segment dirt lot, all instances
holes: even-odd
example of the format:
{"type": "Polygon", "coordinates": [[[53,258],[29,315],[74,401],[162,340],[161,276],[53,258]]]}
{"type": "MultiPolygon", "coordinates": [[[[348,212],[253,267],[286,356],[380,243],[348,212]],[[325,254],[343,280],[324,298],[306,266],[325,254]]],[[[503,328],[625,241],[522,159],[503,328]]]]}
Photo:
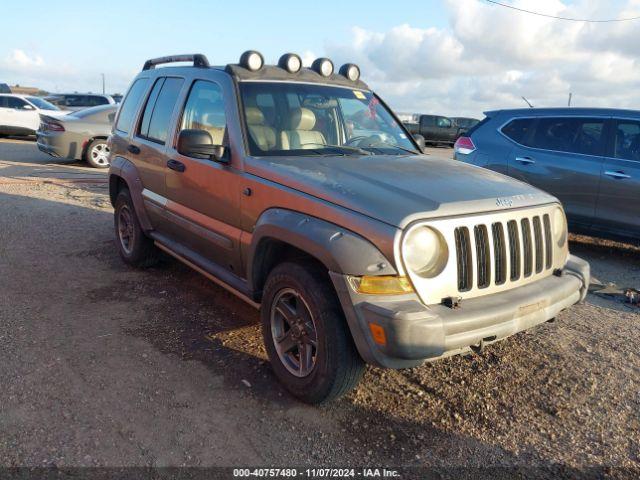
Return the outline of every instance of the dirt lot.
{"type": "MultiPolygon", "coordinates": [[[[590,294],[587,302],[561,314],[555,321],[490,347],[484,354],[452,358],[405,371],[387,371],[371,368],[356,392],[328,407],[314,408],[296,402],[274,381],[261,344],[257,312],[198,274],[168,258],[157,268],[137,272],[121,263],[113,244],[113,224],[104,173],[76,164],[64,164],[39,153],[32,142],[0,140],[0,324],[0,466],[267,466],[431,466],[442,476],[476,476],[477,470],[451,471],[451,467],[516,467],[521,475],[545,477],[603,474],[591,467],[607,467],[613,476],[632,475],[615,467],[640,468],[640,308],[590,294]]],[[[571,249],[591,262],[593,273],[600,281],[640,287],[640,249],[582,238],[572,241],[571,249]]],[[[450,155],[451,149],[435,149],[437,156],[450,155]]]]}

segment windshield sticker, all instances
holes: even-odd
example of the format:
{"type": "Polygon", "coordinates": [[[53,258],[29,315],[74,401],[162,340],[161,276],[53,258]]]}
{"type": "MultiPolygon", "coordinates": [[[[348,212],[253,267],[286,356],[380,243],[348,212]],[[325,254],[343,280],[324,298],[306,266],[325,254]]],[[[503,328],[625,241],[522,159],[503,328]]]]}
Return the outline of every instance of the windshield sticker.
{"type": "Polygon", "coordinates": [[[378,99],[375,96],[370,99],[368,106],[369,110],[369,116],[372,120],[376,118],[376,108],[379,103],[380,103],[378,99]]]}
{"type": "Polygon", "coordinates": [[[366,99],[366,97],[363,92],[354,90],[353,92],[355,97],[362,100],[366,99]]]}

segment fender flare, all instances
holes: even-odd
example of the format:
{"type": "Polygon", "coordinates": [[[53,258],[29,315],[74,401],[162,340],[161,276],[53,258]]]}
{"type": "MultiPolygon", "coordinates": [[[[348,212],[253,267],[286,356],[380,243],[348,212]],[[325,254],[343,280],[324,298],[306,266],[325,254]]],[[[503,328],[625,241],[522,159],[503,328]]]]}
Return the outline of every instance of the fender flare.
{"type": "Polygon", "coordinates": [[[134,205],[134,209],[143,231],[147,232],[153,229],[146,212],[142,195],[143,185],[137,169],[133,163],[123,157],[115,156],[111,163],[109,171],[109,192],[112,205],[115,206],[115,200],[117,195],[118,181],[120,179],[125,182],[129,190],[134,205]]]}
{"type": "Polygon", "coordinates": [[[258,292],[259,268],[262,262],[261,253],[262,242],[266,240],[276,240],[290,245],[316,258],[331,272],[349,275],[360,276],[368,274],[383,275],[393,275],[398,274],[392,264],[373,243],[357,234],[337,225],[303,213],[274,207],[262,213],[254,227],[247,257],[247,277],[253,290],[258,292]]]}

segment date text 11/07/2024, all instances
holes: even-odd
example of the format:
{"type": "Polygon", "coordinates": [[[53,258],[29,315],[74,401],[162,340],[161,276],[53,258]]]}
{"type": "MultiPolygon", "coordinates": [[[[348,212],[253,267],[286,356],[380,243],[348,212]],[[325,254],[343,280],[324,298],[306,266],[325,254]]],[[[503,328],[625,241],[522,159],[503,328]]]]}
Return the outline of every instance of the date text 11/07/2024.
{"type": "Polygon", "coordinates": [[[356,478],[400,478],[400,474],[397,470],[382,468],[365,468],[357,469],[349,468],[345,469],[339,468],[309,468],[302,470],[298,470],[294,468],[265,468],[243,469],[233,469],[233,478],[251,477],[274,478],[356,478]]]}

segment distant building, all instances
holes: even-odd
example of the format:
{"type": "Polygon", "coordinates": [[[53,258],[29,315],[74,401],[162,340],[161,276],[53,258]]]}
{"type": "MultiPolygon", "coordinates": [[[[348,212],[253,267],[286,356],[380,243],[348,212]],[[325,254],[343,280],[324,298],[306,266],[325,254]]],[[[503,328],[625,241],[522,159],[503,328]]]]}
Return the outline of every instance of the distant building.
{"type": "Polygon", "coordinates": [[[26,87],[18,85],[13,85],[15,86],[10,86],[11,92],[15,94],[27,95],[42,96],[46,95],[49,93],[36,87],[26,87]]]}

